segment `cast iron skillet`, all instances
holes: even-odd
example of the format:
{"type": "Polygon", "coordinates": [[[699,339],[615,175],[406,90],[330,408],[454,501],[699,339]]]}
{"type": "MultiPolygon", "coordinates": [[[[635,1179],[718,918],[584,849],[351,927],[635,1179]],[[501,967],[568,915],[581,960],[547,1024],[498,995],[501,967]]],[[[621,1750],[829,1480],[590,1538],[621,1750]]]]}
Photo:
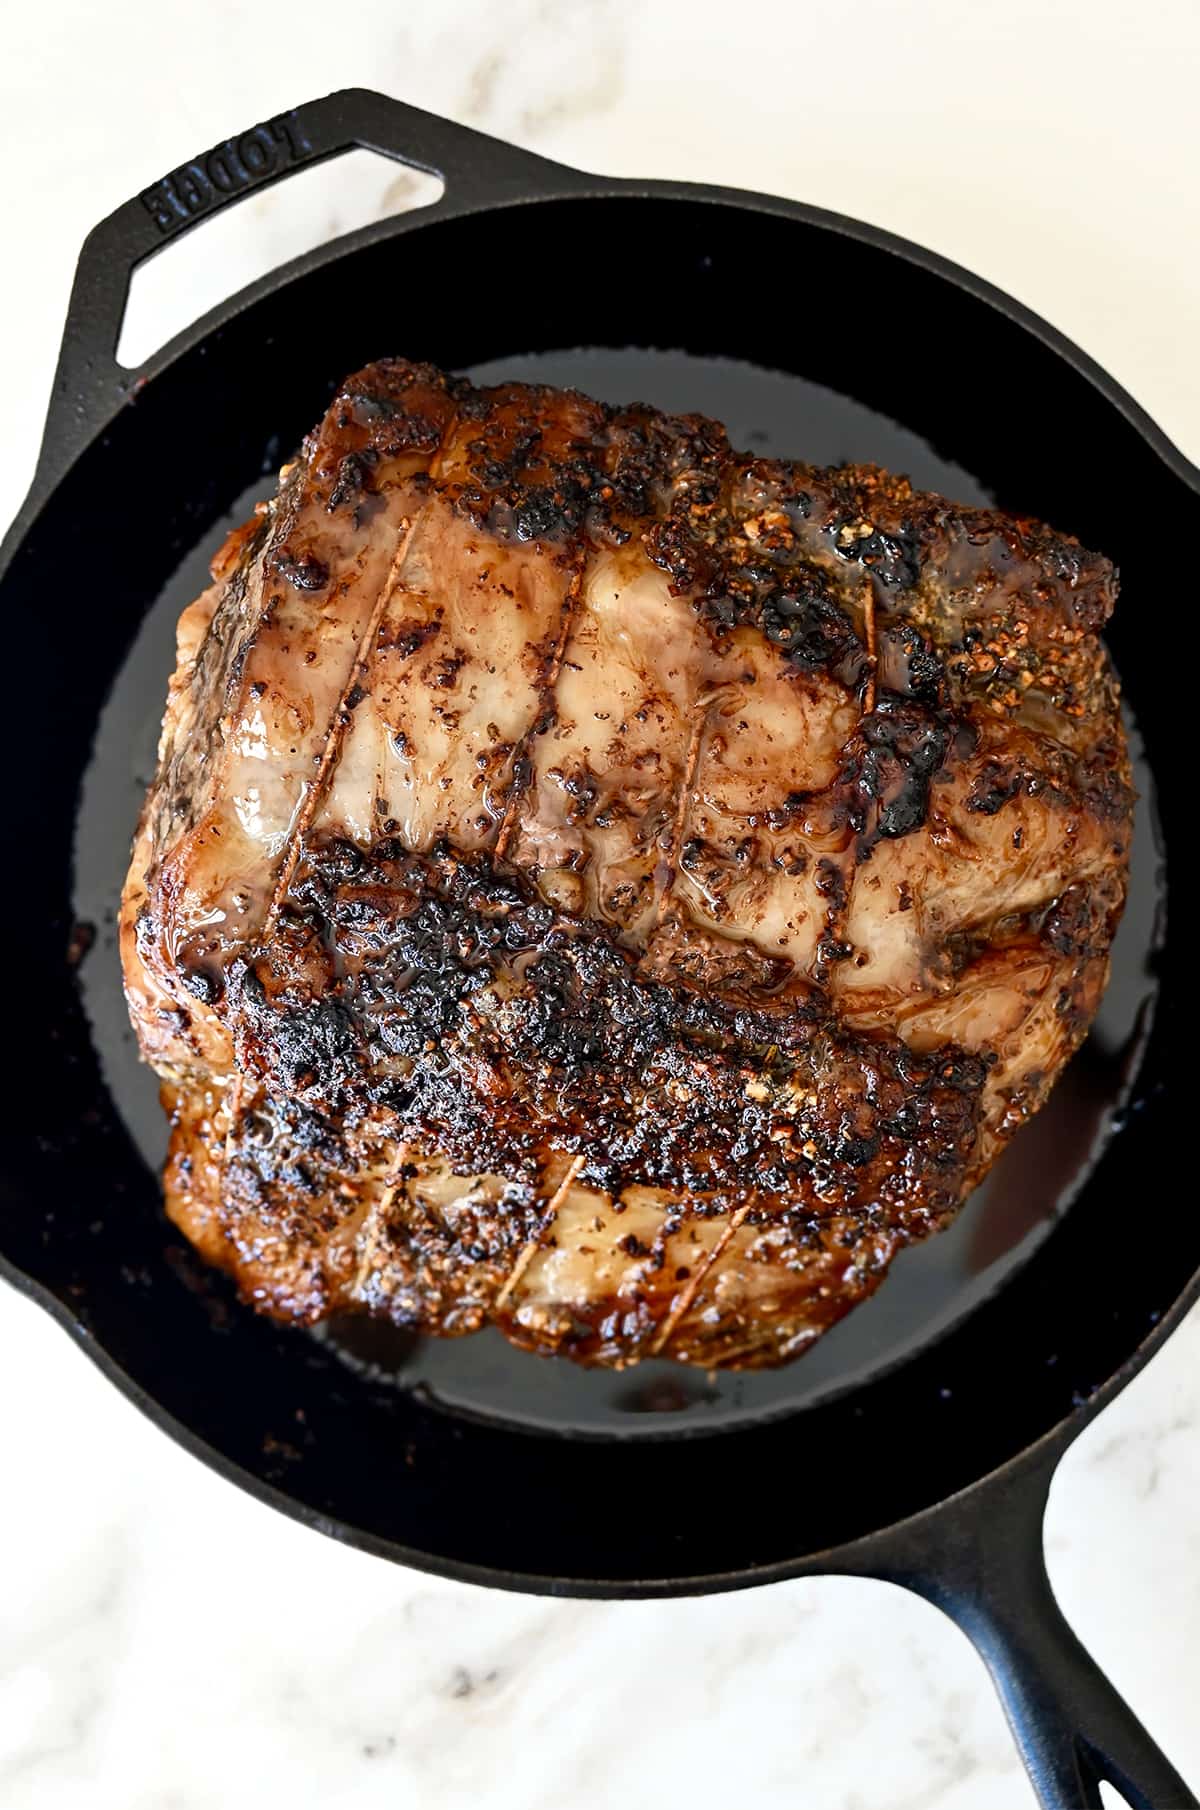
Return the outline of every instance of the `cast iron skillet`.
{"type": "MultiPolygon", "coordinates": [[[[940,1312],[936,1337],[888,1321],[937,1258],[912,1252],[880,1296],[780,1379],[594,1378],[469,1340],[375,1364],[242,1311],[183,1249],[160,1213],[153,1163],[153,1083],[133,1066],[115,982],[110,919],[167,671],[168,621],[195,583],[225,513],[296,444],[340,376],[384,352],[524,372],[723,415],[737,438],[805,458],[876,457],[941,488],[964,488],[1047,518],[1118,559],[1125,589],[1110,638],[1154,778],[1167,858],[1190,827],[1169,737],[1175,702],[1160,581],[1166,560],[1200,528],[1200,476],[1113,381],[1041,321],[964,271],[871,227],[779,199],[671,182],[626,182],[581,174],[367,91],[332,95],[225,143],[119,209],[92,233],[81,255],[37,477],[0,562],[9,661],[8,731],[30,774],[7,798],[24,885],[3,889],[12,1113],[0,1162],[0,1263],[156,1422],[231,1479],[312,1526],[390,1559],[512,1589],[616,1597],[718,1590],[823,1571],[904,1583],[953,1615],[988,1663],[1041,1801],[1060,1810],[1099,1805],[1102,1777],[1141,1810],[1175,1810],[1198,1802],[1064,1624],[1043,1569],[1041,1522],[1052,1471],[1071,1439],[1147,1360],[1200,1290],[1200,1217],[1178,1212],[1160,1181],[1172,1151],[1189,1146],[1181,936],[1145,931],[1159,998],[1132,1041],[1108,1051],[1123,1090],[1071,1205],[1040,1225],[940,1312]],[[136,373],[113,357],[131,269],[189,225],[247,190],[356,145],[444,176],[445,196],[428,210],[375,224],[278,270],[190,328],[136,373]]],[[[1148,923],[1161,859],[1144,836],[1135,867],[1148,923]]],[[[1029,1163],[1010,1172],[1002,1210],[1022,1212],[1029,1163]]]]}

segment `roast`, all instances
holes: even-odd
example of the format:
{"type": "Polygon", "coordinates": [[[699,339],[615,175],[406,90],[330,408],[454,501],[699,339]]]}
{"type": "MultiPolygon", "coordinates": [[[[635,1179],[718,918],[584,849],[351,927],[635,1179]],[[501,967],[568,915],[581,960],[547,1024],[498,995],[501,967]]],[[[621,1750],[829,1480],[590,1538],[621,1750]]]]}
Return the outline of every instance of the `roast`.
{"type": "Polygon", "coordinates": [[[898,1250],[948,1224],[1005,1144],[1040,1106],[1095,1014],[1124,897],[1133,800],[1117,683],[1100,635],[1117,593],[1111,563],[1035,520],[952,503],[872,466],[819,468],[736,453],[716,423],[519,383],[483,390],[427,366],[385,359],[348,380],[256,516],[220,549],[209,588],[182,616],[160,747],[123,897],[120,940],[130,1014],[172,1121],[165,1204],[176,1225],[265,1313],[304,1323],[357,1310],[430,1334],[468,1334],[490,1323],[529,1349],[612,1366],[663,1355],[715,1369],[790,1360],[879,1285],[898,1250]]]}

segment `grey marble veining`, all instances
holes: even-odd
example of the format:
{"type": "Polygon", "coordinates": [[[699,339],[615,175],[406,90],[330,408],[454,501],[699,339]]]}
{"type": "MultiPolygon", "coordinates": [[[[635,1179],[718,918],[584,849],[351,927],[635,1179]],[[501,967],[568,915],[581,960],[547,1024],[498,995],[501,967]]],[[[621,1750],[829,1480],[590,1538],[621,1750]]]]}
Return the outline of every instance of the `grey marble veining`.
{"type": "MultiPolygon", "coordinates": [[[[551,1603],[458,1586],[393,1569],[293,1526],[215,1478],[152,1429],[30,1304],[4,1292],[0,1308],[0,1808],[13,1810],[240,1810],[241,1806],[522,1810],[801,1805],[807,1810],[1019,1810],[1033,1803],[980,1661],[934,1609],[889,1587],[829,1578],[719,1598],[639,1604],[551,1603]]],[[[1195,9],[1149,0],[1132,35],[1125,6],[913,4],[728,7],[608,0],[453,1],[418,9],[294,0],[286,16],[220,0],[193,14],[124,0],[112,8],[9,9],[0,19],[0,175],[9,241],[22,247],[0,293],[5,430],[0,451],[0,506],[14,511],[31,470],[75,248],[96,217],[201,146],[318,90],[353,83],[382,87],[584,167],[696,177],[798,194],[923,239],[1023,296],[1105,362],[1195,456],[1200,455],[1200,375],[1192,352],[1200,291],[1196,186],[1165,181],[1197,157],[1190,84],[1200,51],[1195,9]]],[[[1047,1527],[1050,1570],[1067,1614],[1184,1772],[1200,1778],[1200,1315],[1081,1439],[1057,1478],[1047,1527]]],[[[313,178],[302,221],[277,189],[231,213],[210,250],[156,278],[139,307],[147,343],[308,240],[427,194],[410,174],[382,163],[350,196],[332,168],[313,178]]],[[[571,247],[575,281],[663,281],[663,273],[625,270],[618,246],[571,247]]],[[[563,248],[548,247],[543,281],[559,281],[563,248]]]]}

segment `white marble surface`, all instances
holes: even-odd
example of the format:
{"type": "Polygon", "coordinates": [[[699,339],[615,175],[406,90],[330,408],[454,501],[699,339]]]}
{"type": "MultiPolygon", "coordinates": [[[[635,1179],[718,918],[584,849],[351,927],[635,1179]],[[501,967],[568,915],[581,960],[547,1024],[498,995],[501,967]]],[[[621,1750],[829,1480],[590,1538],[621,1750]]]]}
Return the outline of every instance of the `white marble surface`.
{"type": "MultiPolygon", "coordinates": [[[[885,1586],[825,1579],[710,1600],[602,1605],[517,1599],[397,1571],[293,1526],[217,1480],[146,1424],[33,1307],[7,1292],[0,1296],[0,1797],[4,1810],[235,1810],[267,1801],[346,1810],[712,1805],[798,1804],[818,1810],[1016,1810],[1032,1802],[979,1660],[938,1612],[885,1586]]],[[[47,2],[0,12],[0,183],[8,254],[0,294],[0,513],[13,512],[31,470],[75,249],[96,217],[202,146],[315,92],[350,83],[379,86],[587,167],[710,179],[790,193],[886,224],[962,260],[1027,300],[1107,364],[1194,458],[1200,458],[1200,217],[1195,86],[1200,69],[1200,15],[1189,0],[1016,0],[977,6],[942,0],[667,5],[645,0],[408,6],[294,0],[282,11],[223,0],[185,9],[138,0],[47,2]]],[[[1200,1780],[1200,1318],[1198,1314],[1081,1440],[1059,1474],[1049,1520],[1050,1572],[1074,1624],[1185,1773],[1200,1780]]],[[[137,304],[144,344],[189,297],[211,299],[295,243],[295,209],[263,196],[245,205],[186,275],[157,277],[137,304]]],[[[352,205],[336,178],[316,178],[303,230],[312,239],[406,196],[395,169],[382,168],[352,205]]]]}

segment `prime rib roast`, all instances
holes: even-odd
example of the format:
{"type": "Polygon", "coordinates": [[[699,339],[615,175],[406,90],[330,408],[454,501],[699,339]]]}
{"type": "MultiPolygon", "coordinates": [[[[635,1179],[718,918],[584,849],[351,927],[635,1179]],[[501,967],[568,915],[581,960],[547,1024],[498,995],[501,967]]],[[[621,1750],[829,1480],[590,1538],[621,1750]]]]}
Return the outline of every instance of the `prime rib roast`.
{"type": "Polygon", "coordinates": [[[256,516],[216,556],[211,587],[182,615],[157,766],[121,907],[125,988],[144,1057],[159,1073],[172,1130],[164,1187],[171,1219],[263,1312],[303,1323],[358,1309],[428,1333],[463,1334],[491,1323],[529,1349],[615,1366],[660,1354],[714,1368],[786,1361],[877,1287],[898,1249],[943,1227],[1053,1084],[1095,1013],[1124,896],[1133,797],[1116,680],[1099,635],[1117,591],[1111,563],[1037,521],[954,504],[870,465],[823,469],[736,453],[716,423],[519,383],[482,390],[427,366],[385,359],[348,380],[256,516]]]}

